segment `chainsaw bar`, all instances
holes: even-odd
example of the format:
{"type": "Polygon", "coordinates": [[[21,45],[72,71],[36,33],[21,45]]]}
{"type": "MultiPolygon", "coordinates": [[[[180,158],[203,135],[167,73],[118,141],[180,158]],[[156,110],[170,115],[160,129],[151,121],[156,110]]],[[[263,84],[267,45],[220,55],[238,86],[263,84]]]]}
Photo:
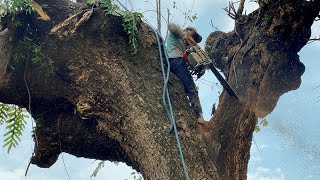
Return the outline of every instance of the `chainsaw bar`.
{"type": "Polygon", "coordinates": [[[211,64],[210,69],[219,81],[223,87],[227,92],[230,96],[233,96],[239,99],[239,98],[235,92],[225,79],[223,78],[216,68],[212,65],[211,64]]]}

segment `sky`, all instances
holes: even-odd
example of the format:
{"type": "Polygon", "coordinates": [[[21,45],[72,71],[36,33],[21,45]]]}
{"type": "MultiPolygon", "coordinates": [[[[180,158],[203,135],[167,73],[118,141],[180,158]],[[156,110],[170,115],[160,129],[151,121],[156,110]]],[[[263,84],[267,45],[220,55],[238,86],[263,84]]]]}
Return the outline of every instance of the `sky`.
{"type": "MultiPolygon", "coordinates": [[[[254,134],[254,140],[251,149],[251,156],[248,167],[248,180],[320,180],[320,134],[318,130],[320,102],[316,103],[320,98],[320,88],[315,88],[320,86],[320,61],[318,60],[320,56],[320,43],[316,42],[307,45],[299,52],[300,58],[306,67],[306,70],[302,77],[302,84],[298,90],[288,92],[281,97],[274,111],[266,117],[269,123],[268,127],[263,127],[260,132],[254,134]]],[[[52,180],[70,179],[85,180],[90,179],[91,174],[97,165],[99,161],[75,157],[64,153],[59,158],[57,162],[49,169],[42,169],[35,166],[31,165],[26,178],[24,174],[32,153],[34,143],[31,138],[31,119],[17,149],[12,149],[9,156],[4,148],[0,149],[0,177],[4,180],[43,180],[41,179],[52,180]]],[[[184,24],[189,25],[197,27],[199,33],[203,36],[204,40],[200,45],[203,47],[203,43],[208,35],[215,30],[211,25],[210,22],[217,28],[225,32],[232,31],[234,23],[222,9],[228,5],[227,0],[202,0],[201,3],[191,0],[184,0],[176,3],[179,9],[183,11],[192,9],[192,14],[197,13],[197,19],[192,23],[184,24]]],[[[199,91],[201,103],[203,107],[205,119],[210,119],[210,113],[213,103],[218,103],[218,96],[222,88],[211,72],[207,72],[200,80],[196,81],[199,91]]],[[[135,171],[121,162],[117,165],[111,162],[106,162],[105,166],[99,171],[98,176],[92,179],[101,180],[115,180],[134,179],[134,174],[130,174],[135,171]]],[[[132,8],[128,1],[122,0],[123,4],[127,6],[130,10],[145,11],[144,16],[151,24],[155,25],[155,12],[146,10],[155,10],[154,6],[154,1],[133,1],[132,8]]],[[[171,10],[172,21],[184,25],[183,16],[179,10],[171,10]]],[[[244,5],[248,13],[257,8],[256,4],[252,2],[248,2],[244,5]]],[[[320,32],[320,22],[312,27],[313,31],[312,37],[319,36],[320,32]]],[[[166,12],[167,7],[172,9],[173,1],[163,1],[163,7],[162,12],[166,12]]],[[[0,127],[0,142],[4,141],[2,135],[4,131],[4,127],[0,127]]],[[[163,24],[162,35],[166,32],[165,23],[163,20],[163,24]]]]}

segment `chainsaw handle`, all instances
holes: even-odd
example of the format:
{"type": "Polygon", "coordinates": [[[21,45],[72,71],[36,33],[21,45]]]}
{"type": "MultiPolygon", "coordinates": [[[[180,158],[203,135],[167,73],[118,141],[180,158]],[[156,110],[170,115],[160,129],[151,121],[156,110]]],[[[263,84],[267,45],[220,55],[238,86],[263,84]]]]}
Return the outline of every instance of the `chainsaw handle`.
{"type": "Polygon", "coordinates": [[[185,38],[186,40],[189,44],[190,45],[193,47],[198,45],[195,40],[191,37],[187,37],[185,38]]]}

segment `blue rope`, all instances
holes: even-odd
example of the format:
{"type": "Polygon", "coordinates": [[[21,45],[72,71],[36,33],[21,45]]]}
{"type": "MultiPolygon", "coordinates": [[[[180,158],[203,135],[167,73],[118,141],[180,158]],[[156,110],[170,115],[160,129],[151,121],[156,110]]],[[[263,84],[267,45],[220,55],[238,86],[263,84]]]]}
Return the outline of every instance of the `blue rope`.
{"type": "MultiPolygon", "coordinates": [[[[173,113],[170,97],[168,88],[168,84],[170,73],[170,65],[169,60],[166,49],[162,43],[160,41],[164,42],[163,38],[162,37],[158,31],[150,24],[146,21],[146,22],[151,28],[154,32],[155,33],[158,45],[160,57],[162,71],[164,83],[163,88],[163,92],[162,96],[163,104],[168,115],[171,126],[170,127],[170,132],[174,131],[176,140],[177,143],[180,156],[181,162],[186,180],[189,180],[189,178],[186,166],[184,159],[183,153],[176,125],[173,113]],[[165,58],[167,65],[167,69],[165,74],[165,66],[163,61],[163,57],[161,47],[163,47],[165,58]]],[[[118,0],[116,0],[125,10],[129,12],[129,10],[118,0]]]]}
{"type": "MultiPolygon", "coordinates": [[[[187,180],[189,180],[188,174],[186,166],[184,159],[183,153],[180,141],[178,134],[172,108],[171,102],[168,89],[168,84],[170,72],[170,64],[168,58],[168,56],[166,52],[166,48],[164,46],[165,56],[166,62],[168,66],[167,68],[167,72],[165,74],[165,69],[163,61],[162,53],[161,49],[161,45],[158,33],[151,25],[149,25],[153,30],[156,36],[158,44],[160,56],[162,70],[164,82],[163,91],[163,103],[168,115],[171,125],[170,131],[174,130],[175,136],[178,146],[181,162],[186,179],[187,180]]],[[[162,37],[160,35],[160,37],[163,43],[164,42],[162,37]]]]}

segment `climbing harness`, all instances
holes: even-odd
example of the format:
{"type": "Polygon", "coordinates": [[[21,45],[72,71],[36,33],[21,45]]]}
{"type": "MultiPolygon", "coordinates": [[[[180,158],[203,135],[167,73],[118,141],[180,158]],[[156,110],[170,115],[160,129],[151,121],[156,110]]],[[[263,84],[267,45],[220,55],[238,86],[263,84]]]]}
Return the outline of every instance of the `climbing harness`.
{"type": "MultiPolygon", "coordinates": [[[[161,65],[164,83],[163,88],[163,92],[162,96],[163,104],[168,115],[170,123],[170,132],[174,132],[176,140],[178,147],[180,157],[182,166],[183,166],[183,171],[186,178],[186,180],[189,180],[189,178],[186,166],[184,159],[183,153],[179,137],[174,117],[171,102],[168,88],[168,84],[170,72],[170,65],[169,60],[166,49],[162,43],[160,41],[164,42],[164,41],[159,32],[151,25],[146,21],[145,21],[148,25],[154,32],[157,40],[159,50],[161,65]],[[163,61],[163,56],[161,46],[163,49],[164,53],[164,57],[166,61],[167,66],[167,70],[163,61]]],[[[129,10],[118,0],[116,0],[125,10],[129,12],[129,10]]]]}

